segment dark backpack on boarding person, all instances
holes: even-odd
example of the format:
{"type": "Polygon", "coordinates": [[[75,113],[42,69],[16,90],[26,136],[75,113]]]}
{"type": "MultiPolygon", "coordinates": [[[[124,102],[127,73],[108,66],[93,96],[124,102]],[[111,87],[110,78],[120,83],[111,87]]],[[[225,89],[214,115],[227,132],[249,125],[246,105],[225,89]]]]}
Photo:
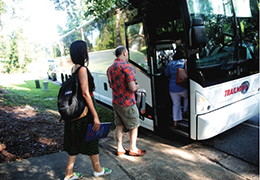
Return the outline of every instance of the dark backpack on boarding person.
{"type": "Polygon", "coordinates": [[[83,66],[80,66],[73,74],[73,75],[64,82],[61,87],[59,91],[58,98],[58,110],[61,116],[61,120],[68,121],[70,121],[78,119],[86,115],[87,113],[87,105],[85,100],[82,94],[81,88],[79,82],[78,75],[79,69],[83,66]]]}

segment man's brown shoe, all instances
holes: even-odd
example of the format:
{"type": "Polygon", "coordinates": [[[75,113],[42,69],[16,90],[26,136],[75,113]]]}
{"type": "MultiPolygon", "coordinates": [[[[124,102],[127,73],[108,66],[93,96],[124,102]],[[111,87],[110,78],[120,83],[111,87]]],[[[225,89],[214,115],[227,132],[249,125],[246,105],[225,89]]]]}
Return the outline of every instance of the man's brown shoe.
{"type": "Polygon", "coordinates": [[[124,151],[117,151],[117,155],[119,156],[124,154],[128,154],[129,152],[129,150],[125,148],[124,147],[124,151]]]}
{"type": "Polygon", "coordinates": [[[117,155],[119,156],[122,155],[126,153],[125,149],[124,151],[117,151],[117,155]]]}
{"type": "Polygon", "coordinates": [[[130,150],[129,155],[134,156],[142,156],[146,154],[146,150],[141,150],[139,148],[137,153],[130,150]]]}

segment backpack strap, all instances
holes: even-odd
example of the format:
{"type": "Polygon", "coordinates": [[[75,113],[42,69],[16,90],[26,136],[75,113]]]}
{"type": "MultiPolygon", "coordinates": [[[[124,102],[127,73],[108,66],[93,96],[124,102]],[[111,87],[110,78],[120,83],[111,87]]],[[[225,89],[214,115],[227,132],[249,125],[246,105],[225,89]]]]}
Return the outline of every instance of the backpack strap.
{"type": "Polygon", "coordinates": [[[75,72],[72,74],[78,74],[79,71],[82,66],[83,68],[82,64],[81,66],[77,68],[75,72]]]}

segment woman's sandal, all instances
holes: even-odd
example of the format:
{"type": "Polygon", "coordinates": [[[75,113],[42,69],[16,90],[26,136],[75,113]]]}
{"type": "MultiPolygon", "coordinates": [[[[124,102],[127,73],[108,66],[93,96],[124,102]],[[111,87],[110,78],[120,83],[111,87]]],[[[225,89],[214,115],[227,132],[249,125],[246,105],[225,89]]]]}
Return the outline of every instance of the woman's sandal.
{"type": "Polygon", "coordinates": [[[64,180],[74,180],[79,179],[83,177],[83,174],[81,173],[73,172],[74,175],[72,177],[68,179],[64,178],[64,180]]]}
{"type": "Polygon", "coordinates": [[[98,177],[108,175],[112,173],[112,170],[107,168],[103,167],[103,170],[100,172],[95,172],[94,170],[93,175],[93,176],[98,177]]]}

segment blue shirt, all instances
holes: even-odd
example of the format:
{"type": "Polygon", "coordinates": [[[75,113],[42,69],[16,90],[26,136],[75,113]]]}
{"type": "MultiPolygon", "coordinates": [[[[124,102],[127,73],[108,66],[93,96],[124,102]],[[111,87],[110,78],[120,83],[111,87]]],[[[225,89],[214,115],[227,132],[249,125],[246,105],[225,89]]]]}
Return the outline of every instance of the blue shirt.
{"type": "Polygon", "coordinates": [[[165,70],[165,74],[166,76],[170,76],[169,89],[170,92],[174,92],[175,93],[185,91],[186,89],[176,84],[177,70],[179,68],[184,68],[184,59],[179,59],[181,60],[173,60],[169,62],[165,70]]]}

